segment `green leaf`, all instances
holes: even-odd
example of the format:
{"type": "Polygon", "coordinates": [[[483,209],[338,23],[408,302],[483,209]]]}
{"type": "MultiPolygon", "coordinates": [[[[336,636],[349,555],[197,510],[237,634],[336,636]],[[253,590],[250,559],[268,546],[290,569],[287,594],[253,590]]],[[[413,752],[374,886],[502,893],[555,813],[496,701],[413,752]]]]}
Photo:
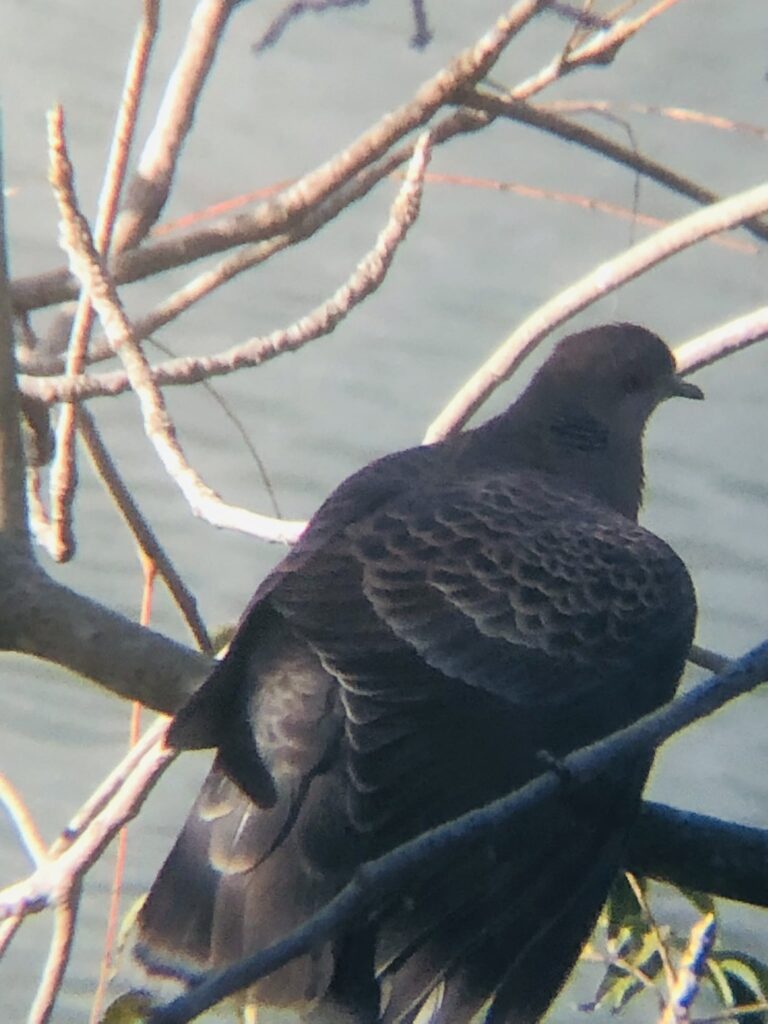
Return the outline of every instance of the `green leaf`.
{"type": "MultiPolygon", "coordinates": [[[[729,951],[718,951],[711,954],[708,959],[708,965],[710,976],[716,991],[723,1001],[724,1006],[737,1008],[742,1005],[766,1001],[768,990],[768,965],[757,958],[741,952],[729,951]]],[[[768,1024],[768,1011],[763,1013],[753,1013],[740,1015],[736,1011],[733,1018],[744,1024],[768,1024]]]]}

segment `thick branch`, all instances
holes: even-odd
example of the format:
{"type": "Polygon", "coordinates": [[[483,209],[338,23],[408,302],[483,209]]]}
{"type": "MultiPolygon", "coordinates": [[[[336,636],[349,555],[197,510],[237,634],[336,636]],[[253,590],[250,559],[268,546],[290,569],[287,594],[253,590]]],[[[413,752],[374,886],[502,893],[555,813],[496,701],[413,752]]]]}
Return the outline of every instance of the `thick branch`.
{"type": "Polygon", "coordinates": [[[55,663],[92,680],[125,699],[137,700],[148,707],[167,713],[175,711],[193,692],[210,670],[211,660],[55,582],[38,566],[21,557],[0,540],[0,574],[4,583],[0,591],[0,649],[28,654],[55,663]]]}
{"type": "Polygon", "coordinates": [[[744,826],[703,815],[679,810],[646,801],[631,837],[626,866],[633,873],[657,878],[681,887],[698,890],[768,908],[768,830],[744,826]]]}

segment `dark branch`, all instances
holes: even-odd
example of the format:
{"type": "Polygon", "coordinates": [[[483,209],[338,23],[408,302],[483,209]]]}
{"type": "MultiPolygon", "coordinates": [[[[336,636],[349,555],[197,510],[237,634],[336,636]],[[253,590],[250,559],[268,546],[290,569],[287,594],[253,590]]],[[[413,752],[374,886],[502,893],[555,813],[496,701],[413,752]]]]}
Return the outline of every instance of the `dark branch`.
{"type": "Polygon", "coordinates": [[[745,826],[648,802],[644,806],[631,836],[626,867],[634,873],[659,879],[683,888],[694,889],[730,899],[768,908],[768,830],[745,826]]]}

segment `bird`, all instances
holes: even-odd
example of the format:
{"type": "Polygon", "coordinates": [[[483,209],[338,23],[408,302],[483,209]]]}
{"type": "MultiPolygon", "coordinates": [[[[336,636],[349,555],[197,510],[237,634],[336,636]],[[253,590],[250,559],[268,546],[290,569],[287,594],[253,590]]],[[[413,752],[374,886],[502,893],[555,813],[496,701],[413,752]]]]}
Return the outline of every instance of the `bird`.
{"type": "MultiPolygon", "coordinates": [[[[321,506],[298,542],[255,591],[224,658],[171,724],[169,743],[180,750],[213,747],[216,758],[185,825],[140,910],[133,955],[147,976],[186,984],[280,939],[311,918],[350,881],[359,866],[440,824],[517,790],[574,751],[624,727],[672,698],[690,650],[696,619],[696,597],[688,571],[673,549],[637,522],[644,488],[643,433],[650,414],[667,397],[703,398],[700,388],[680,377],[666,342],[642,326],[614,322],[562,338],[517,400],[495,418],[444,440],[383,456],[347,478],[321,506]]],[[[312,1024],[462,1024],[536,1024],[554,1001],[592,929],[621,861],[653,757],[651,750],[627,758],[577,790],[564,784],[470,854],[441,853],[395,896],[319,948],[255,983],[245,997],[252,1006],[290,1007],[312,1024]]]]}

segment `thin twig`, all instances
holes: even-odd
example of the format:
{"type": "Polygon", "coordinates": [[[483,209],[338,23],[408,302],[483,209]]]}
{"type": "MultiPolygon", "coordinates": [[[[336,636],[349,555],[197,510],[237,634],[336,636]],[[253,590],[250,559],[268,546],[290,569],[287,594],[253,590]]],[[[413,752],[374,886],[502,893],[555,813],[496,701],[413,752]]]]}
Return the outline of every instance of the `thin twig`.
{"type": "Polygon", "coordinates": [[[525,357],[544,337],[570,317],[662,261],[712,235],[735,226],[768,210],[768,185],[763,184],[688,215],[606,262],[541,306],[523,322],[456,394],[429,427],[425,440],[429,443],[446,436],[463,425],[482,403],[520,364],[525,357]]]}
{"type": "Polygon", "coordinates": [[[133,498],[101,438],[100,433],[92,416],[86,409],[80,408],[78,412],[78,426],[94,466],[142,552],[152,560],[200,649],[205,652],[213,653],[205,625],[199,613],[196,600],[184,582],[133,498]]]}
{"type": "MultiPolygon", "coordinates": [[[[599,963],[607,967],[613,967],[623,972],[636,980],[641,987],[652,991],[656,989],[655,981],[629,960],[611,951],[610,946],[615,944],[615,940],[608,939],[609,948],[603,953],[593,949],[588,952],[582,952],[580,959],[589,962],[599,963]]],[[[591,1010],[594,1004],[589,1003],[587,1007],[591,1010]]]]}
{"type": "MultiPolygon", "coordinates": [[[[116,940],[118,935],[121,895],[125,874],[128,844],[128,828],[123,826],[118,835],[103,950],[96,987],[91,1003],[89,1024],[97,1024],[101,1020],[103,1003],[113,966],[116,940]]],[[[151,621],[157,571],[155,562],[139,548],[138,555],[142,570],[143,584],[139,623],[147,627],[151,621]]],[[[138,702],[132,702],[129,730],[129,749],[136,746],[141,737],[142,708],[138,702]]]]}
{"type": "MultiPolygon", "coordinates": [[[[151,49],[157,33],[159,0],[144,0],[144,12],[129,59],[121,101],[99,199],[94,238],[95,249],[104,256],[108,251],[144,86],[151,49]]],[[[50,554],[56,561],[65,562],[73,556],[76,544],[72,524],[72,510],[77,482],[75,447],[77,409],[75,403],[68,403],[61,409],[56,429],[55,455],[50,470],[50,531],[44,533],[50,554]]],[[[83,293],[79,298],[72,325],[66,359],[65,373],[70,376],[81,374],[85,367],[93,319],[93,309],[87,295],[83,293]]],[[[66,187],[66,183],[58,176],[51,183],[62,193],[57,196],[59,203],[72,204],[75,200],[66,187]]],[[[54,129],[59,122],[53,118],[50,125],[54,129]]],[[[50,146],[54,152],[58,141],[53,140],[50,146]]]]}
{"type": "Polygon", "coordinates": [[[559,54],[543,69],[522,83],[510,90],[508,95],[514,99],[528,99],[565,75],[581,67],[593,64],[602,65],[610,63],[615,57],[619,49],[651,21],[681,1],[679,0],[659,0],[654,5],[637,18],[617,21],[610,29],[592,32],[584,43],[559,54]]]}
{"type": "Polygon", "coordinates": [[[715,940],[716,932],[715,916],[711,912],[706,914],[692,926],[687,946],[675,979],[670,991],[668,1002],[657,1024],[689,1024],[691,1008],[700,988],[702,974],[706,966],[706,960],[715,940]]]}
{"type": "Polygon", "coordinates": [[[616,110],[623,110],[644,115],[656,115],[682,123],[701,125],[716,130],[755,136],[763,140],[768,140],[768,129],[758,124],[731,119],[723,116],[687,108],[661,106],[637,103],[616,103],[605,100],[558,100],[547,104],[547,110],[573,114],[591,113],[610,114],[616,110]]]}
{"type": "Polygon", "coordinates": [[[60,991],[71,954],[80,899],[80,884],[74,884],[56,907],[54,918],[54,929],[48,956],[39,987],[29,1013],[28,1024],[47,1024],[54,1010],[56,999],[60,991]]]}
{"type": "Polygon", "coordinates": [[[25,476],[25,462],[20,427],[20,405],[16,381],[17,377],[14,351],[15,347],[11,313],[11,302],[6,244],[3,160],[2,138],[0,135],[0,535],[22,555],[31,558],[32,554],[27,515],[25,476]]]}
{"type": "Polygon", "coordinates": [[[53,904],[60,904],[102,853],[122,826],[136,815],[153,784],[175,756],[175,752],[168,749],[161,737],[137,759],[133,769],[105,806],[98,811],[72,841],[62,838],[51,847],[49,861],[36,870],[27,878],[0,891],[0,921],[22,914],[38,912],[53,904]]]}
{"type": "MultiPolygon", "coordinates": [[[[591,150],[701,204],[709,204],[719,201],[722,197],[716,193],[679,174],[662,164],[645,156],[636,150],[620,144],[600,133],[569,120],[550,108],[538,106],[507,96],[500,96],[478,87],[462,91],[459,98],[464,105],[535,127],[591,150]]],[[[744,228],[764,241],[768,240],[768,226],[758,221],[746,222],[744,228]]]]}
{"type": "Polygon", "coordinates": [[[23,915],[19,914],[9,917],[0,923],[0,960],[3,957],[10,943],[26,918],[23,915]]]}
{"type": "Polygon", "coordinates": [[[145,757],[150,756],[153,748],[161,748],[169,725],[169,719],[161,716],[149,727],[135,745],[130,748],[123,758],[102,781],[83,805],[79,808],[62,833],[49,850],[49,856],[54,858],[72,845],[92,822],[109,804],[130,779],[145,757]]]}
{"type": "Polygon", "coordinates": [[[21,841],[34,866],[41,866],[48,858],[47,847],[39,832],[30,812],[17,790],[5,776],[0,773],[0,801],[5,807],[15,827],[21,841]]]}
{"type": "MultiPolygon", "coordinates": [[[[630,221],[634,225],[639,225],[655,228],[667,227],[671,220],[641,213],[633,209],[590,196],[537,187],[520,182],[501,181],[497,179],[472,176],[429,172],[424,178],[427,183],[444,184],[512,193],[523,197],[571,205],[591,212],[596,211],[616,218],[630,221]]],[[[762,251],[761,247],[751,242],[727,236],[710,238],[709,242],[742,254],[756,255],[762,251]]],[[[52,360],[49,365],[55,366],[52,360]]]]}
{"type": "Polygon", "coordinates": [[[197,105],[230,15],[240,0],[200,0],[192,16],[184,46],[169,80],[155,123],[140,158],[136,174],[128,188],[126,204],[116,227],[114,246],[117,252],[136,246],[146,235],[159,216],[167,200],[183,144],[192,127],[197,105]]]}
{"type": "Polygon", "coordinates": [[[688,661],[698,666],[714,673],[718,673],[724,671],[730,664],[730,659],[719,653],[700,645],[693,644],[689,652],[688,661]]]}
{"type": "MultiPolygon", "coordinates": [[[[412,157],[413,143],[401,148],[395,156],[376,170],[375,163],[396,143],[425,124],[449,100],[456,89],[472,84],[486,75],[508,44],[546,4],[548,0],[519,0],[488,32],[420,87],[409,102],[387,114],[339,153],[249,214],[242,214],[177,239],[163,240],[120,253],[112,269],[116,284],[128,283],[244,243],[263,241],[275,235],[300,230],[300,220],[339,190],[351,184],[347,202],[364,194],[394,169],[412,157]]],[[[76,283],[65,269],[12,282],[11,295],[14,309],[22,311],[63,301],[75,295],[76,283]]],[[[490,121],[465,111],[459,119],[452,115],[449,124],[435,133],[434,141],[442,141],[464,131],[475,131],[490,121]]]]}
{"type": "Polygon", "coordinates": [[[669,993],[673,990],[675,983],[675,972],[672,965],[668,949],[644,892],[638,880],[632,872],[626,870],[625,875],[645,922],[655,941],[657,951],[660,958],[667,986],[669,993]]]}
{"type": "Polygon", "coordinates": [[[162,393],[152,378],[149,363],[133,335],[132,329],[114,285],[92,240],[88,223],[77,208],[72,181],[72,172],[63,131],[63,113],[59,106],[51,113],[52,159],[60,186],[56,196],[68,195],[68,201],[60,203],[62,243],[68,254],[73,271],[81,282],[99,316],[105,333],[122,361],[141,408],[145,431],[170,476],[176,481],[195,513],[216,525],[239,529],[272,541],[294,540],[298,534],[295,525],[266,517],[227,504],[207,485],[187,461],[179,442],[162,393]]]}
{"type": "Polygon", "coordinates": [[[279,40],[288,27],[290,23],[308,11],[318,13],[333,8],[344,8],[366,5],[370,0],[294,0],[294,2],[287,3],[281,11],[275,16],[259,39],[251,46],[254,52],[259,53],[275,45],[279,40]]]}
{"type": "Polygon", "coordinates": [[[675,358],[681,372],[692,373],[756,342],[768,338],[768,306],[763,306],[740,317],[734,319],[680,345],[675,348],[675,358]]]}

